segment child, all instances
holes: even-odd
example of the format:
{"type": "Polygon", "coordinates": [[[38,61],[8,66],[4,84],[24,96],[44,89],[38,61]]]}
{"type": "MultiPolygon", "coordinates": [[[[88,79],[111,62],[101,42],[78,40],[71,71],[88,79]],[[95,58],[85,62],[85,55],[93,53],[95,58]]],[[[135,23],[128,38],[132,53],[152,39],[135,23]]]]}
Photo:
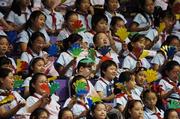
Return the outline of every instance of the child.
{"type": "Polygon", "coordinates": [[[126,108],[124,112],[124,115],[125,119],[144,119],[144,115],[143,106],[142,102],[138,100],[132,100],[128,102],[126,106],[126,108]]]}
{"type": "Polygon", "coordinates": [[[179,117],[177,111],[174,109],[169,109],[165,111],[164,115],[164,119],[179,119],[179,117]]]}
{"type": "Polygon", "coordinates": [[[143,95],[143,100],[145,105],[144,114],[144,119],[163,119],[164,117],[164,111],[157,108],[156,105],[158,98],[156,94],[156,92],[146,89],[148,90],[144,91],[142,95],[143,95]]]}
{"type": "Polygon", "coordinates": [[[25,87],[24,92],[24,96],[26,99],[29,95],[29,90],[30,80],[31,80],[33,75],[37,73],[45,73],[45,62],[43,58],[41,57],[37,57],[33,59],[32,59],[29,66],[29,77],[26,78],[22,86],[23,87],[25,87]]]}
{"type": "Polygon", "coordinates": [[[121,18],[121,20],[122,18],[125,24],[127,23],[127,22],[123,15],[119,13],[117,13],[117,9],[119,8],[120,4],[118,0],[105,0],[104,8],[105,10],[105,15],[106,15],[108,19],[108,23],[109,25],[113,16],[117,16],[121,18]]]}
{"type": "Polygon", "coordinates": [[[49,117],[49,113],[46,109],[42,108],[38,108],[32,112],[30,116],[30,119],[48,119],[49,117]]]}
{"type": "Polygon", "coordinates": [[[10,118],[16,115],[17,114],[24,115],[25,111],[22,109],[23,110],[19,110],[26,105],[24,104],[26,104],[24,99],[15,91],[13,91],[14,81],[13,74],[11,70],[7,68],[0,68],[0,87],[1,91],[0,96],[0,101],[2,101],[9,96],[13,96],[11,100],[9,102],[5,103],[0,106],[0,118],[10,118]]]}
{"type": "Polygon", "coordinates": [[[121,85],[125,86],[123,87],[122,88],[120,92],[117,91],[119,90],[117,85],[115,83],[115,90],[114,90],[116,94],[114,101],[114,106],[117,106],[121,113],[122,112],[123,112],[126,105],[129,100],[134,100],[132,99],[139,100],[141,101],[140,94],[141,96],[141,92],[136,88],[135,75],[132,73],[128,71],[124,71],[126,72],[122,72],[119,77],[119,83],[123,83],[121,85]]]}
{"type": "Polygon", "coordinates": [[[64,21],[64,19],[61,13],[56,11],[55,11],[54,7],[55,3],[55,1],[51,0],[44,0],[42,1],[45,8],[43,10],[44,14],[45,14],[47,19],[46,20],[46,30],[50,36],[57,36],[59,32],[59,31],[62,27],[62,25],[64,21]]]}
{"type": "Polygon", "coordinates": [[[59,113],[59,117],[58,115],[59,118],[57,119],[74,119],[74,116],[72,111],[67,107],[63,108],[62,108],[59,113]]]}
{"type": "Polygon", "coordinates": [[[69,107],[72,111],[75,117],[75,118],[86,119],[85,117],[87,116],[87,112],[89,111],[88,101],[86,97],[86,96],[89,91],[89,86],[87,80],[86,81],[85,77],[78,75],[79,76],[75,76],[72,81],[71,90],[73,96],[67,99],[64,105],[64,107],[69,107]],[[83,87],[77,87],[81,85],[82,83],[83,87]]]}
{"type": "Polygon", "coordinates": [[[27,99],[27,104],[26,108],[28,113],[31,113],[36,109],[40,107],[42,107],[48,110],[49,114],[49,118],[52,119],[58,119],[58,114],[60,110],[60,106],[54,98],[53,99],[51,95],[50,97],[48,93],[43,87],[42,89],[42,85],[44,85],[48,86],[48,80],[45,74],[41,73],[38,73],[34,74],[31,81],[30,82],[30,95],[27,99]]]}
{"type": "MultiPolygon", "coordinates": [[[[0,12],[0,26],[2,26],[5,31],[10,31],[14,29],[15,28],[10,25],[6,22],[6,20],[3,18],[5,16],[0,12]]],[[[2,34],[3,33],[3,30],[2,29],[0,29],[0,35],[4,35],[2,34]],[[2,32],[2,33],[1,33],[2,32]]],[[[5,34],[5,33],[4,33],[5,34]]]]}
{"type": "Polygon", "coordinates": [[[101,76],[98,80],[95,85],[95,88],[100,97],[102,101],[107,102],[112,102],[114,98],[113,87],[114,80],[117,74],[117,66],[115,62],[110,60],[106,60],[108,61],[105,61],[102,63],[100,68],[101,76]]]}
{"type": "Polygon", "coordinates": [[[137,68],[139,67],[143,67],[147,68],[147,69],[151,67],[149,62],[145,59],[147,58],[139,59],[139,58],[142,52],[145,47],[145,39],[144,35],[136,34],[131,38],[131,42],[129,43],[128,44],[128,48],[130,52],[128,56],[125,57],[123,62],[122,64],[122,68],[127,69],[131,71],[133,71],[137,68]]]}
{"type": "Polygon", "coordinates": [[[37,31],[38,31],[44,34],[45,38],[45,42],[44,47],[45,48],[49,47],[50,43],[49,42],[50,39],[45,29],[44,28],[46,17],[41,11],[33,11],[30,16],[30,17],[26,23],[25,25],[25,29],[20,33],[19,33],[17,37],[18,37],[18,39],[17,43],[19,43],[21,52],[23,52],[27,51],[27,45],[32,34],[33,33],[37,31]]]}

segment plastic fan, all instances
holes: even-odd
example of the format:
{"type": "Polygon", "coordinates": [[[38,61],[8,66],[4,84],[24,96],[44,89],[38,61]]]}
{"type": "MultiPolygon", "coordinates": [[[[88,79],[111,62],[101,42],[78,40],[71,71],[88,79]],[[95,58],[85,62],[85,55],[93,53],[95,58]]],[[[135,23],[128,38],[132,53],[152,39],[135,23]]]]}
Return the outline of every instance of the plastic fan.
{"type": "Polygon", "coordinates": [[[16,72],[19,72],[24,71],[28,69],[28,63],[27,62],[20,60],[22,59],[17,59],[17,65],[16,72]]]}
{"type": "Polygon", "coordinates": [[[2,100],[0,102],[0,106],[8,103],[14,100],[15,98],[13,94],[11,94],[9,95],[2,100]]]}
{"type": "Polygon", "coordinates": [[[103,46],[98,49],[98,50],[100,54],[104,56],[109,52],[111,51],[111,50],[110,46],[103,46]]]}
{"type": "Polygon", "coordinates": [[[89,57],[88,57],[84,59],[79,62],[86,63],[92,63],[96,62],[89,57]]]}
{"type": "Polygon", "coordinates": [[[77,95],[81,95],[89,93],[88,92],[87,87],[87,83],[83,82],[79,80],[77,82],[76,80],[75,87],[75,91],[77,95]]]}
{"type": "Polygon", "coordinates": [[[86,29],[81,27],[83,27],[82,21],[80,20],[78,20],[74,22],[73,25],[74,30],[75,28],[75,33],[77,33],[85,30],[86,29]]]}
{"type": "Polygon", "coordinates": [[[140,60],[148,56],[149,54],[150,53],[146,50],[143,50],[142,54],[140,55],[139,60],[140,60]]]}
{"type": "Polygon", "coordinates": [[[57,91],[60,87],[61,86],[57,83],[51,83],[50,90],[50,95],[51,95],[57,91]]]}
{"type": "Polygon", "coordinates": [[[160,50],[165,54],[163,55],[166,55],[168,59],[172,59],[176,51],[176,48],[174,46],[170,46],[164,45],[166,46],[162,46],[160,50]]]}
{"type": "Polygon", "coordinates": [[[91,98],[93,102],[94,103],[98,102],[102,102],[101,98],[99,97],[91,97],[91,98]]]}
{"type": "Polygon", "coordinates": [[[145,71],[144,72],[146,76],[147,83],[150,83],[157,80],[158,79],[158,75],[157,71],[150,69],[149,69],[145,71]]]}
{"type": "Polygon", "coordinates": [[[128,36],[129,34],[129,32],[127,32],[127,29],[123,27],[122,27],[120,28],[119,28],[115,34],[116,35],[119,37],[121,42],[124,42],[128,36]]]}
{"type": "Polygon", "coordinates": [[[48,78],[49,83],[50,82],[53,81],[57,79],[57,76],[55,76],[48,78]]]}
{"type": "Polygon", "coordinates": [[[163,32],[165,28],[166,27],[164,22],[161,22],[157,30],[159,34],[160,33],[163,32]]]}
{"type": "Polygon", "coordinates": [[[81,47],[80,48],[80,44],[76,43],[75,43],[71,46],[70,51],[72,53],[73,57],[79,57],[80,53],[83,51],[81,47]]]}
{"type": "Polygon", "coordinates": [[[168,108],[173,109],[179,109],[180,107],[180,100],[179,102],[175,100],[171,100],[168,104],[168,108]]]}
{"type": "Polygon", "coordinates": [[[50,94],[50,89],[48,84],[46,83],[44,83],[40,85],[40,88],[46,92],[48,94],[50,94]]]}
{"type": "Polygon", "coordinates": [[[50,57],[51,56],[56,56],[58,54],[59,48],[56,44],[52,44],[47,50],[47,51],[50,57]]]}
{"type": "Polygon", "coordinates": [[[23,81],[22,76],[16,75],[14,75],[14,89],[20,89],[22,86],[24,82],[24,79],[23,81]]]}
{"type": "Polygon", "coordinates": [[[96,51],[95,52],[94,48],[90,48],[88,51],[88,57],[95,61],[96,51]]]}
{"type": "Polygon", "coordinates": [[[113,59],[107,56],[103,56],[101,57],[100,58],[102,62],[109,60],[111,60],[113,59]]]}

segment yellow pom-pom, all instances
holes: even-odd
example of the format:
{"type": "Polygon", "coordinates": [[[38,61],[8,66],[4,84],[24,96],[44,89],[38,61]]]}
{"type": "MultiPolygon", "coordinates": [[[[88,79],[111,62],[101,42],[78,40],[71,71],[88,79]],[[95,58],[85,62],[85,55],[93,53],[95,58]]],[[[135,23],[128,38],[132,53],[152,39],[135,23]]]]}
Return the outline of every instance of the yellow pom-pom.
{"type": "Polygon", "coordinates": [[[57,79],[57,78],[58,77],[55,76],[48,78],[49,83],[51,81],[53,81],[57,79]]]}
{"type": "Polygon", "coordinates": [[[157,80],[158,76],[158,75],[157,71],[150,69],[146,71],[145,70],[146,79],[148,83],[150,83],[157,80]]]}
{"type": "Polygon", "coordinates": [[[124,42],[128,36],[129,34],[129,32],[127,32],[127,29],[122,27],[120,28],[119,28],[115,34],[116,35],[119,37],[121,42],[124,42]]]}
{"type": "Polygon", "coordinates": [[[94,104],[96,102],[101,102],[102,101],[100,97],[91,97],[91,98],[94,104]]]}
{"type": "Polygon", "coordinates": [[[146,50],[143,50],[142,54],[140,55],[139,60],[140,60],[148,56],[149,54],[150,53],[146,50]]]}
{"type": "Polygon", "coordinates": [[[159,33],[163,32],[166,26],[164,22],[161,22],[160,25],[157,30],[158,30],[158,34],[159,33]]]}

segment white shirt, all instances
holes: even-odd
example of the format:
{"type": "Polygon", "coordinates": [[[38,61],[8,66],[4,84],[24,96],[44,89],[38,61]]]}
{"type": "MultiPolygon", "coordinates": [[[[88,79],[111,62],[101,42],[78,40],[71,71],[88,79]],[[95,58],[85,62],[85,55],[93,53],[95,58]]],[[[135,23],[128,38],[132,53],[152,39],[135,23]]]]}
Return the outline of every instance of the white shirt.
{"type": "Polygon", "coordinates": [[[57,39],[60,41],[62,41],[70,36],[68,35],[71,35],[71,32],[66,28],[64,28],[61,30],[60,31],[57,37],[57,39]]]}
{"type": "Polygon", "coordinates": [[[159,110],[156,106],[156,112],[151,111],[151,110],[146,107],[145,106],[144,115],[144,119],[159,119],[157,115],[155,114],[158,113],[159,113],[161,118],[163,119],[164,117],[164,111],[163,110],[159,110]]]}
{"type": "Polygon", "coordinates": [[[91,4],[94,5],[102,5],[103,6],[105,2],[105,0],[90,0],[91,4]]]}
{"type": "MultiPolygon", "coordinates": [[[[46,16],[46,27],[52,30],[55,29],[53,25],[53,19],[52,21],[51,11],[50,11],[47,9],[43,9],[43,12],[46,16]]],[[[62,27],[63,21],[64,23],[64,18],[60,12],[58,12],[54,11],[56,20],[56,29],[61,29],[62,27]]]]}
{"type": "Polygon", "coordinates": [[[90,30],[91,28],[91,23],[92,15],[89,15],[88,13],[87,17],[87,21],[86,22],[85,16],[84,16],[80,14],[78,14],[78,19],[82,21],[82,25],[84,25],[81,27],[86,29],[86,30],[90,30]],[[89,26],[89,29],[88,28],[87,26],[89,26]]]}
{"type": "Polygon", "coordinates": [[[0,18],[1,20],[4,16],[0,11],[0,18]]]}

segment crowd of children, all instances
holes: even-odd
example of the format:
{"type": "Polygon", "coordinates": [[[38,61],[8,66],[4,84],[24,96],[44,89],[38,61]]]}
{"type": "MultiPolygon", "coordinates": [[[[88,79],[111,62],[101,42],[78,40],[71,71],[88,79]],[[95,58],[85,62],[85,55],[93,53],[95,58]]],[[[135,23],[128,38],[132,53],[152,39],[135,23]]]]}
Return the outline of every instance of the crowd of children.
{"type": "Polygon", "coordinates": [[[9,1],[3,0],[0,3],[0,119],[180,119],[180,0],[77,0],[39,0],[13,0],[9,1]],[[63,88],[59,81],[64,80],[67,82],[63,88]],[[65,97],[61,97],[60,90],[65,97]],[[62,92],[64,87],[67,91],[62,92]],[[134,7],[138,10],[133,11],[134,7]]]}

